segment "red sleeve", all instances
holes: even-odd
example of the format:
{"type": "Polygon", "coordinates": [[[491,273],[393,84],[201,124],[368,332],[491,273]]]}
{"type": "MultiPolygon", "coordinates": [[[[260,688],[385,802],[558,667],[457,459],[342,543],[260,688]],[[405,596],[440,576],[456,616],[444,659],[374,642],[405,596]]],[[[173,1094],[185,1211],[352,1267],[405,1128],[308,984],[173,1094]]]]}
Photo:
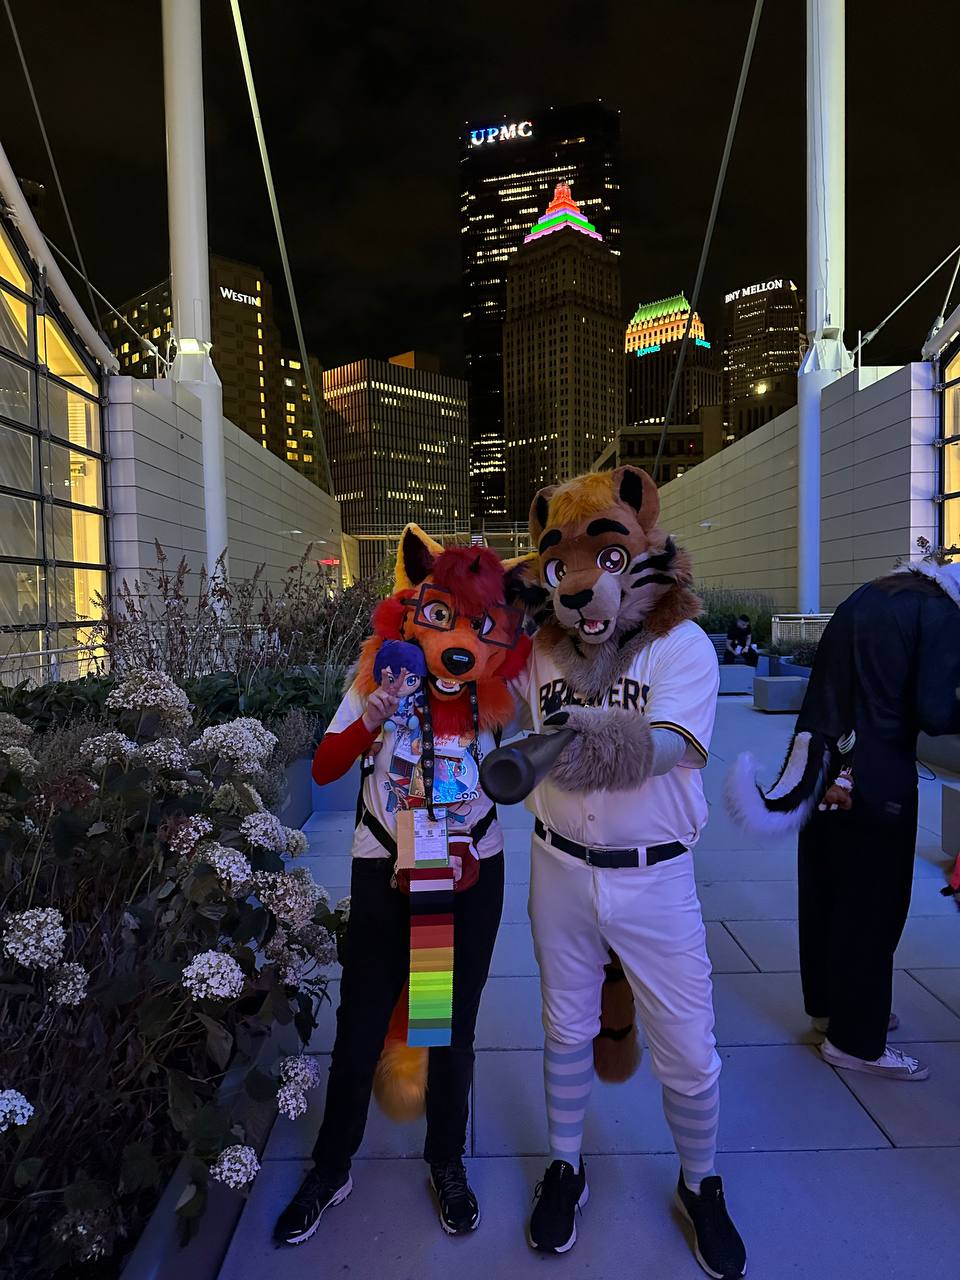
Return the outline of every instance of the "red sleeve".
{"type": "Polygon", "coordinates": [[[344,776],[359,757],[369,750],[377,736],[365,726],[362,716],[340,733],[327,733],[318,746],[313,759],[312,776],[317,784],[323,786],[344,776]]]}

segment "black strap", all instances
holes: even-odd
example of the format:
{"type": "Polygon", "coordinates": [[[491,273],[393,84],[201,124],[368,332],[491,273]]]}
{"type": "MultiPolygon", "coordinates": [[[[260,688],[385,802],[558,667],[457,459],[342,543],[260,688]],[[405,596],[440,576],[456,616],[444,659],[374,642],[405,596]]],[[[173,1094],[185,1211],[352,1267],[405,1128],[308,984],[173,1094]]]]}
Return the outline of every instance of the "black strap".
{"type": "MultiPolygon", "coordinates": [[[[640,848],[597,849],[582,845],[549,829],[537,818],[534,825],[535,833],[542,839],[546,840],[548,836],[550,845],[593,866],[604,869],[635,868],[641,866],[641,852],[640,848]]],[[[687,847],[678,841],[647,847],[645,865],[651,866],[687,852],[687,847]]]]}
{"type": "MultiPolygon", "coordinates": [[[[361,804],[361,814],[357,825],[364,825],[395,862],[398,855],[396,840],[370,810],[361,804]]],[[[476,848],[497,818],[496,806],[492,805],[467,834],[476,848]]]]}

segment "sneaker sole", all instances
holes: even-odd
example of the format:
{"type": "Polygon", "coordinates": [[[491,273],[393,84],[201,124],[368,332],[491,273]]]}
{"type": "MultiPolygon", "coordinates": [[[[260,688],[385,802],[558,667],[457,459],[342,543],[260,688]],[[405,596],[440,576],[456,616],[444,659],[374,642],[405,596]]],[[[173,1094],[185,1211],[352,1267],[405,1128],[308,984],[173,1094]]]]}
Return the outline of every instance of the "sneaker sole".
{"type": "Polygon", "coordinates": [[[893,1080],[911,1082],[921,1082],[928,1079],[930,1072],[928,1067],[920,1066],[918,1070],[913,1072],[902,1068],[880,1067],[873,1064],[846,1057],[833,1057],[821,1044],[820,1051],[825,1062],[838,1069],[849,1070],[893,1080]]]}
{"type": "MultiPolygon", "coordinates": [[[[539,1252],[552,1252],[558,1254],[562,1254],[571,1250],[576,1243],[577,1237],[576,1222],[574,1221],[572,1234],[566,1243],[558,1246],[541,1246],[534,1241],[530,1233],[529,1226],[527,1232],[527,1239],[531,1248],[539,1252]]],[[[585,1184],[584,1190],[578,1200],[576,1208],[582,1211],[589,1199],[589,1185],[585,1184]]]]}
{"type": "Polygon", "coordinates": [[[326,1211],[330,1208],[340,1204],[347,1199],[353,1190],[352,1175],[329,1202],[325,1205],[316,1219],[307,1231],[296,1236],[278,1241],[281,1245],[292,1246],[297,1246],[309,1240],[316,1232],[326,1211]]]}
{"type": "Polygon", "coordinates": [[[470,1234],[476,1230],[480,1224],[481,1218],[481,1212],[478,1204],[477,1217],[471,1226],[461,1229],[454,1228],[448,1225],[443,1216],[440,1199],[432,1180],[428,1178],[428,1184],[437,1202],[439,1222],[444,1232],[451,1237],[470,1234]]]}
{"type": "MultiPolygon", "coordinates": [[[[697,1244],[696,1231],[692,1218],[678,1192],[674,1192],[674,1203],[679,1211],[690,1226],[693,1236],[693,1251],[696,1258],[703,1271],[715,1280],[725,1280],[724,1273],[716,1272],[707,1264],[702,1255],[697,1244]]],[[[743,1269],[739,1273],[740,1278],[747,1274],[747,1266],[745,1262],[743,1269]]]]}

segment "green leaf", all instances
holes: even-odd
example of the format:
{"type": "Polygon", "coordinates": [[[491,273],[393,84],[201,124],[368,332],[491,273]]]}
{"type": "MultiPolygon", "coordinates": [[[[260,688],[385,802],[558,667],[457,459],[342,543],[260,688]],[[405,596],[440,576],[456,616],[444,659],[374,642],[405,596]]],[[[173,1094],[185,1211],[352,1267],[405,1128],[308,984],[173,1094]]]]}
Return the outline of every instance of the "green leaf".
{"type": "Polygon", "coordinates": [[[147,1000],[138,1011],[138,1021],[141,1032],[146,1039],[154,1039],[168,1029],[178,1004],[177,999],[171,995],[160,995],[147,1000]]]}
{"type": "Polygon", "coordinates": [[[17,1188],[25,1187],[35,1180],[43,1166],[44,1162],[43,1158],[33,1157],[22,1160],[16,1167],[14,1174],[14,1183],[17,1188]]]}
{"type": "Polygon", "coordinates": [[[264,907],[255,907],[251,904],[245,902],[241,907],[238,924],[233,931],[233,941],[237,944],[243,944],[253,940],[262,941],[264,933],[270,920],[270,915],[264,907]]]}
{"type": "Polygon", "coordinates": [[[124,1193],[133,1193],[159,1185],[161,1177],[160,1166],[146,1143],[138,1142],[125,1145],[121,1159],[121,1185],[124,1193]]]}
{"type": "Polygon", "coordinates": [[[204,1014],[197,1012],[196,1017],[207,1028],[206,1049],[211,1059],[221,1070],[225,1070],[229,1063],[232,1055],[234,1043],[233,1035],[223,1024],[204,1014]]]}
{"type": "Polygon", "coordinates": [[[194,1087],[187,1074],[172,1068],[167,1068],[168,1084],[168,1099],[171,1123],[182,1136],[187,1137],[196,1111],[200,1104],[194,1087]]]}
{"type": "Polygon", "coordinates": [[[81,1177],[71,1185],[66,1187],[64,1191],[64,1202],[66,1209],[74,1211],[90,1211],[108,1207],[111,1202],[110,1190],[105,1183],[81,1177]]]}
{"type": "Polygon", "coordinates": [[[277,1094],[277,1082],[264,1072],[254,1067],[247,1074],[244,1080],[244,1087],[246,1092],[254,1101],[261,1102],[275,1099],[277,1094]]]}

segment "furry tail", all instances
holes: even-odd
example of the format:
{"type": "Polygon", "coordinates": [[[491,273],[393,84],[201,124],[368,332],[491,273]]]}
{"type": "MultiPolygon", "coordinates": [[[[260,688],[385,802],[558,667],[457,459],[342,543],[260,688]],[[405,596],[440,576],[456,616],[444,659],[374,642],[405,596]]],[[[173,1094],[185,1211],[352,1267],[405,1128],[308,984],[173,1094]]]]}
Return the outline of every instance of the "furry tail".
{"type": "Polygon", "coordinates": [[[810,817],[822,792],[830,769],[831,753],[825,737],[803,731],[794,736],[776,783],[765,793],[757,781],[757,764],[750,753],[741,754],[728,773],[725,784],[725,801],[729,814],[741,827],[760,834],[775,835],[798,831],[810,817]]]}
{"type": "Polygon", "coordinates": [[[611,962],[606,965],[601,1000],[601,1029],[594,1041],[594,1067],[599,1078],[609,1083],[622,1083],[629,1079],[638,1068],[641,1058],[641,1048],[636,1025],[634,1000],[631,988],[616,956],[611,952],[611,962]]]}
{"type": "Polygon", "coordinates": [[[404,1123],[416,1119],[424,1113],[426,1092],[429,1049],[407,1046],[408,993],[405,987],[393,1013],[382,1053],[377,1065],[373,1088],[374,1095],[380,1108],[387,1117],[397,1123],[404,1123]]]}

